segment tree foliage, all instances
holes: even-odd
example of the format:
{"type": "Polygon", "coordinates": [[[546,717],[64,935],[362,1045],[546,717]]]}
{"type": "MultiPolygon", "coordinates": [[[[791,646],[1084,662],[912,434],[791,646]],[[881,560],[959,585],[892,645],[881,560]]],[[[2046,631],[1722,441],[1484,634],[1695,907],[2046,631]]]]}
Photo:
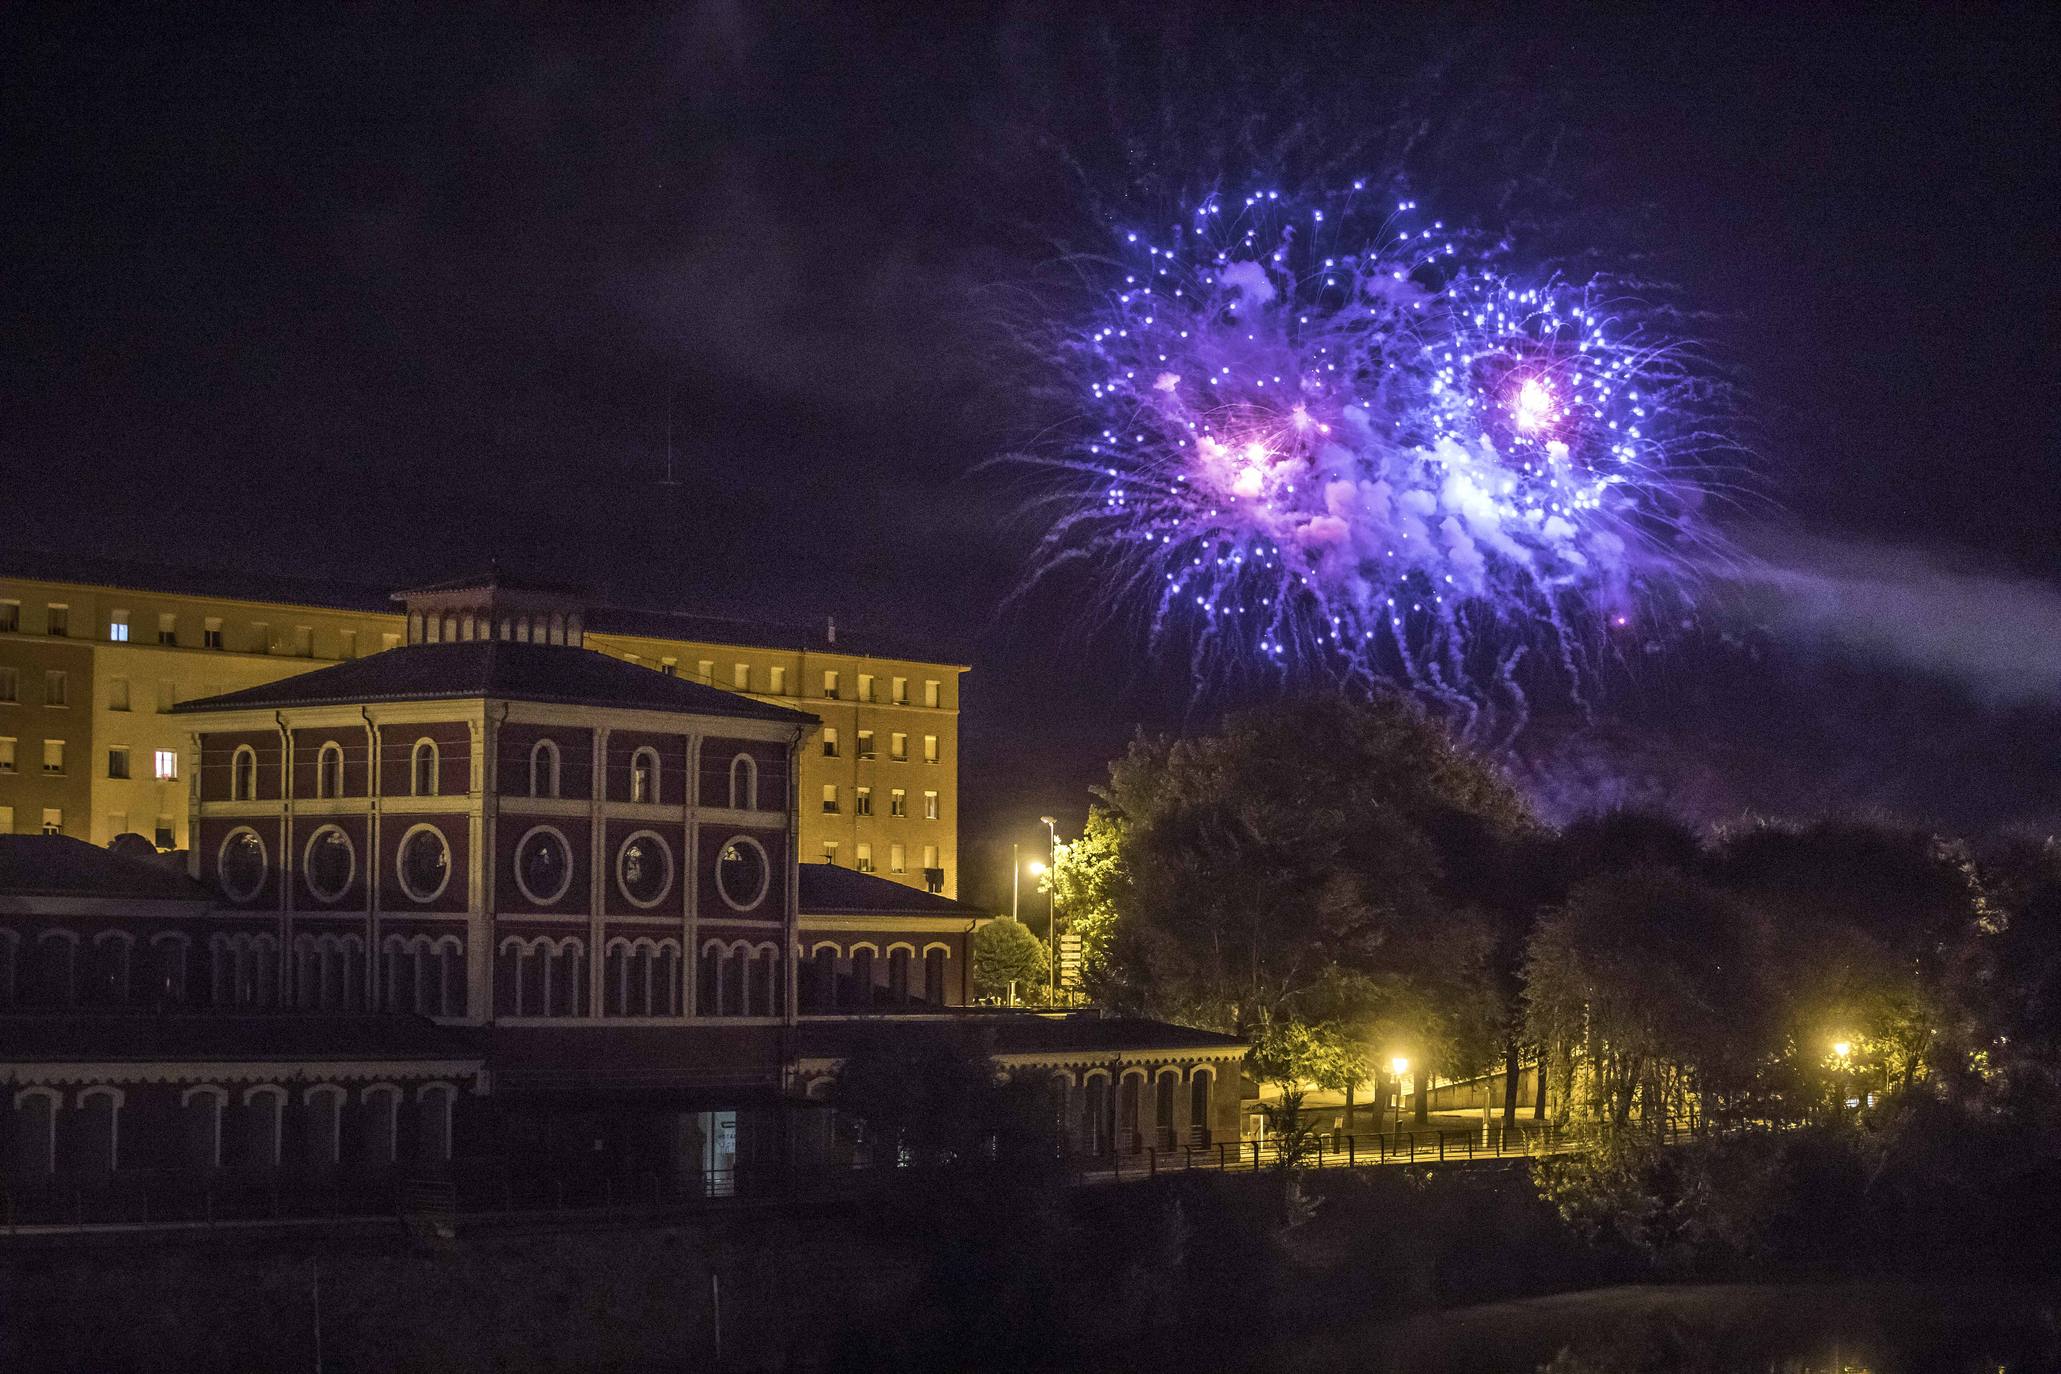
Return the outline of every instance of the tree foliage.
{"type": "Polygon", "coordinates": [[[1015,920],[995,920],[982,925],[972,937],[971,962],[975,996],[984,1000],[1007,1001],[1012,990],[1019,1001],[1041,1002],[1050,983],[1050,953],[1048,945],[1015,920]]]}

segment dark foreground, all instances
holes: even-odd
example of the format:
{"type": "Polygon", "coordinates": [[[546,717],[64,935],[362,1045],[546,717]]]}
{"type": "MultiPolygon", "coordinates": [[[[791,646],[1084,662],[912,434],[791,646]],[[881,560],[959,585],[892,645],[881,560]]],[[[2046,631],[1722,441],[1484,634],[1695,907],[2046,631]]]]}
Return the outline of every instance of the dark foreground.
{"type": "Polygon", "coordinates": [[[315,1369],[338,1371],[1041,1369],[1535,1370],[1569,1350],[1554,1372],[1837,1368],[2034,1370],[2055,1367],[2054,1287],[2021,1268],[1973,1288],[1950,1273],[1829,1286],[1807,1274],[1780,1274],[1781,1284],[1656,1286],[1638,1259],[1581,1243],[1538,1198],[1521,1163],[1312,1174],[1303,1202],[1291,1206],[1278,1175],[1189,1175],[1118,1189],[1069,1189],[1015,1174],[966,1176],[810,1206],[740,1210],[668,1225],[502,1226],[439,1240],[392,1230],[341,1236],[0,1240],[0,1370],[315,1369]]]}

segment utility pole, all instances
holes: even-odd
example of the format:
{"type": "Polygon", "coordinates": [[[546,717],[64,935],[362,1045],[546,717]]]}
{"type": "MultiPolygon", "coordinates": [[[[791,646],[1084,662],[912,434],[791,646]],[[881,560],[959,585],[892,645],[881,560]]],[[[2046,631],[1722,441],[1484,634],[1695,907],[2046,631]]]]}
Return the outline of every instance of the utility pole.
{"type": "Polygon", "coordinates": [[[1056,920],[1056,878],[1057,856],[1056,820],[1052,815],[1040,816],[1040,821],[1047,827],[1050,844],[1050,866],[1048,870],[1048,937],[1050,942],[1051,986],[1050,993],[1055,1004],[1059,998],[1059,950],[1056,920]]]}

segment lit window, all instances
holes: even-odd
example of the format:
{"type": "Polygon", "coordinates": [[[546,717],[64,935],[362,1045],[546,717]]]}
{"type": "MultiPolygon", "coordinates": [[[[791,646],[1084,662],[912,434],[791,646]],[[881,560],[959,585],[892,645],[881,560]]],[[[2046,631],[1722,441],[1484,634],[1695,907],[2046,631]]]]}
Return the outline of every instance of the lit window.
{"type": "Polygon", "coordinates": [[[129,749],[125,746],[113,746],[108,749],[107,775],[110,779],[127,780],[130,776],[130,768],[129,749]]]}
{"type": "Polygon", "coordinates": [[[855,867],[859,872],[870,873],[875,872],[871,844],[863,842],[856,844],[855,861],[855,867]]]}
{"type": "Polygon", "coordinates": [[[43,772],[47,774],[62,774],[65,769],[64,757],[65,749],[65,742],[61,740],[46,740],[43,745],[43,772]]]}
{"type": "Polygon", "coordinates": [[[827,813],[837,813],[840,809],[837,784],[825,784],[822,788],[822,812],[827,813]]]}
{"type": "Polygon", "coordinates": [[[875,731],[862,729],[857,732],[857,740],[858,758],[863,760],[875,758],[875,731]]]}
{"type": "Polygon", "coordinates": [[[855,814],[861,816],[869,816],[873,814],[872,793],[871,788],[860,786],[855,789],[855,814]]]}
{"type": "Polygon", "coordinates": [[[0,737],[0,773],[13,773],[16,769],[16,756],[17,740],[12,737],[0,737]]]}
{"type": "Polygon", "coordinates": [[[0,703],[13,703],[18,701],[19,683],[18,669],[10,666],[0,666],[0,703]]]}
{"type": "Polygon", "coordinates": [[[935,791],[924,791],[924,818],[928,820],[938,820],[940,816],[940,810],[939,793],[935,791]]]}
{"type": "Polygon", "coordinates": [[[220,618],[210,617],[204,621],[203,642],[204,648],[218,651],[224,649],[223,624],[220,618]]]}
{"type": "Polygon", "coordinates": [[[906,873],[906,864],[905,845],[898,843],[890,844],[890,872],[897,874],[906,873]]]}
{"type": "Polygon", "coordinates": [[[63,828],[63,817],[62,810],[58,808],[43,808],[41,831],[46,835],[61,835],[63,828]]]}
{"type": "Polygon", "coordinates": [[[939,762],[939,744],[938,737],[934,735],[924,735],[923,756],[925,762],[929,764],[935,764],[939,762]]]}
{"type": "Polygon", "coordinates": [[[176,780],[178,774],[178,755],[175,750],[165,749],[154,750],[154,777],[160,781],[176,780]]]}
{"type": "Polygon", "coordinates": [[[890,809],[889,813],[891,817],[905,817],[907,813],[906,802],[906,793],[904,789],[897,788],[890,791],[890,809]]]}
{"type": "Polygon", "coordinates": [[[930,708],[938,708],[940,704],[941,687],[937,680],[926,680],[924,690],[924,706],[930,708]]]}
{"type": "Polygon", "coordinates": [[[158,617],[158,644],[172,646],[177,644],[176,616],[171,613],[161,613],[158,617]]]}
{"type": "Polygon", "coordinates": [[[128,711],[130,707],[129,681],[124,678],[110,678],[109,683],[109,695],[108,708],[112,711],[128,711]]]}
{"type": "Polygon", "coordinates": [[[127,642],[129,638],[129,612],[122,610],[111,612],[108,637],[111,642],[127,642]]]}
{"type": "Polygon", "coordinates": [[[750,669],[747,663],[736,663],[733,669],[733,688],[739,692],[745,692],[749,690],[750,678],[750,669]]]}
{"type": "Polygon", "coordinates": [[[822,753],[824,757],[837,757],[839,753],[839,746],[838,731],[833,727],[825,727],[822,732],[822,753]]]}
{"type": "Polygon", "coordinates": [[[826,670],[823,675],[823,696],[829,699],[838,699],[840,692],[840,676],[837,670],[826,670]]]}
{"type": "Polygon", "coordinates": [[[902,732],[892,732],[890,739],[890,758],[897,761],[906,761],[908,757],[907,742],[907,735],[902,732]]]}
{"type": "Polygon", "coordinates": [[[870,702],[874,701],[875,679],[874,675],[862,673],[858,675],[858,699],[862,702],[870,702]]]}
{"type": "Polygon", "coordinates": [[[154,838],[155,847],[161,850],[170,850],[176,847],[176,838],[173,818],[160,816],[156,820],[154,838]]]}
{"type": "Polygon", "coordinates": [[[61,670],[47,670],[45,674],[45,702],[47,706],[60,707],[67,705],[68,697],[68,680],[66,672],[61,670]]]}
{"type": "Polygon", "coordinates": [[[897,705],[906,705],[908,701],[908,680],[904,677],[897,676],[892,679],[891,688],[891,701],[897,705]]]}
{"type": "Polygon", "coordinates": [[[783,666],[776,666],[769,669],[769,693],[775,695],[784,695],[787,690],[787,669],[783,666]]]}
{"type": "Polygon", "coordinates": [[[69,609],[67,605],[53,603],[48,605],[46,615],[46,633],[54,637],[68,637],[69,621],[69,609]]]}
{"type": "Polygon", "coordinates": [[[636,803],[655,802],[659,801],[659,756],[655,750],[647,747],[637,750],[633,756],[631,768],[631,801],[636,803]]]}
{"type": "Polygon", "coordinates": [[[837,841],[825,840],[823,846],[824,863],[835,865],[838,860],[839,845],[837,841]]]}
{"type": "Polygon", "coordinates": [[[0,633],[18,633],[20,629],[20,603],[16,601],[0,601],[0,633]]]}

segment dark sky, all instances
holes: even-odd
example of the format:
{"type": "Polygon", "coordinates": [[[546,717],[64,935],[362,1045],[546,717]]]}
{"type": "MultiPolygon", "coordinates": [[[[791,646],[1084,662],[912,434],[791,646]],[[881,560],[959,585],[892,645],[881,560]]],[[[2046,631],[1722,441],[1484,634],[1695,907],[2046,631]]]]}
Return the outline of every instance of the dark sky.
{"type": "MultiPolygon", "coordinates": [[[[1945,15],[1863,8],[1805,18],[1416,10],[1393,6],[1073,9],[1043,5],[221,6],[8,8],[4,19],[6,357],[0,440],[7,537],[107,552],[389,579],[427,576],[500,554],[549,573],[697,606],[894,627],[968,654],[967,820],[998,844],[1016,813],[1081,811],[1080,786],[1137,721],[1176,718],[1177,688],[1132,687],[1131,645],[1058,646],[1059,606],[996,618],[1032,533],[982,460],[1031,440],[1048,415],[1026,397],[995,306],[1093,229],[1096,194],[1118,203],[1138,181],[1247,175],[1240,147],[1278,150],[1305,175],[1347,158],[1401,157],[1423,194],[1461,217],[1511,216],[1673,283],[1748,402],[1755,515],[1792,534],[1892,548],[2048,596],[2061,581],[2057,439],[2057,25],[2046,7],[1945,15]],[[682,486],[662,489],[669,397],[682,486]]],[[[1784,694],[1819,673],[1847,700],[1849,663],[1794,637],[1775,645],[1784,694]]],[[[1887,714],[1962,700],[1931,677],[1887,714]]],[[[1647,684],[1644,721],[1679,718],[1682,702],[1647,684]]],[[[1752,669],[1733,698],[1756,705],[1752,669]]]]}

